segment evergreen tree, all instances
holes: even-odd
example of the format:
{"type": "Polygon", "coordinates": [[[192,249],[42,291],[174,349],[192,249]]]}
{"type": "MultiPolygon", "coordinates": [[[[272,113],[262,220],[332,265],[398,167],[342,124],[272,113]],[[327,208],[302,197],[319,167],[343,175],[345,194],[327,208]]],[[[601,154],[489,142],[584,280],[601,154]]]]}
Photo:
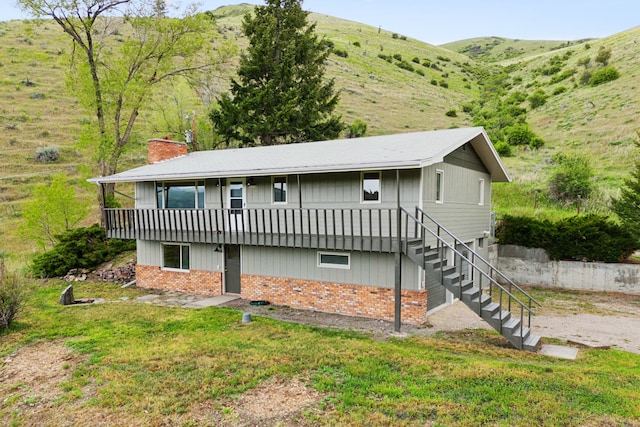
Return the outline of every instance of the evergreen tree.
{"type": "MultiPolygon", "coordinates": [[[[640,160],[635,165],[635,170],[631,172],[631,177],[625,180],[625,184],[621,189],[620,198],[612,198],[612,209],[618,216],[628,230],[636,239],[640,240],[640,160]]],[[[640,148],[640,143],[636,142],[636,146],[640,148]]],[[[640,138],[640,131],[638,135],[640,138]]]]}
{"type": "Polygon", "coordinates": [[[211,118],[218,131],[228,143],[232,140],[239,141],[242,146],[265,145],[322,140],[337,138],[344,127],[341,117],[333,114],[339,98],[334,89],[334,80],[324,79],[325,62],[331,50],[326,42],[317,38],[314,24],[309,24],[307,19],[308,13],[301,8],[302,0],[266,0],[267,6],[256,6],[254,15],[248,12],[243,21],[243,31],[249,40],[248,50],[241,56],[237,79],[232,79],[230,93],[223,94],[218,100],[219,106],[211,112],[211,118]]]}

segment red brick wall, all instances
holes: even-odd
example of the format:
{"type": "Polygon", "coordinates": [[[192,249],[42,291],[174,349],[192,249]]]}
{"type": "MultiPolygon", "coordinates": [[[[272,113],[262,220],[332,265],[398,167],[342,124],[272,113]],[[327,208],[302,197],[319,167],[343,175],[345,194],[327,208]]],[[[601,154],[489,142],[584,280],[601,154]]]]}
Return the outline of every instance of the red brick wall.
{"type": "Polygon", "coordinates": [[[185,143],[163,139],[152,139],[148,141],[148,163],[152,164],[187,154],[187,146],[185,143]]]}
{"type": "Polygon", "coordinates": [[[185,272],[164,270],[159,267],[155,266],[136,265],[136,278],[137,286],[144,288],[181,291],[214,296],[222,295],[222,273],[197,270],[192,270],[185,272]]]}
{"type": "MultiPolygon", "coordinates": [[[[355,285],[253,275],[241,275],[241,297],[250,300],[266,300],[274,304],[341,314],[368,317],[372,318],[390,320],[394,320],[394,289],[355,285]]],[[[414,324],[422,324],[426,322],[427,302],[427,290],[416,291],[402,290],[402,322],[414,324]]]]}

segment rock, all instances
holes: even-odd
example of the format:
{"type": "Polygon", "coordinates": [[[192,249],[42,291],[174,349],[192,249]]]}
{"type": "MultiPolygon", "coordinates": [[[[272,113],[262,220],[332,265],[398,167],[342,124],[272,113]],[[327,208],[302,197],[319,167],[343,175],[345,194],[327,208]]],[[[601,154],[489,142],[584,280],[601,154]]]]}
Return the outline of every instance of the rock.
{"type": "Polygon", "coordinates": [[[72,285],[69,285],[62,293],[59,300],[59,304],[62,305],[70,305],[74,304],[73,287],[72,285]]]}

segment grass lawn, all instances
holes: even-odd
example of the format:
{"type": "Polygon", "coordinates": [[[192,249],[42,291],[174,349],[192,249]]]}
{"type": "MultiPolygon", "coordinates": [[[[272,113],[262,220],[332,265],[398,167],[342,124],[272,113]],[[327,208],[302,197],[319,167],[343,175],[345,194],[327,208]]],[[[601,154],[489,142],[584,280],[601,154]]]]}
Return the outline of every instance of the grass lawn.
{"type": "Polygon", "coordinates": [[[109,301],[103,304],[63,307],[56,302],[66,283],[53,281],[35,288],[26,310],[7,332],[0,336],[0,425],[183,425],[511,425],[640,425],[640,355],[614,350],[582,350],[577,361],[561,360],[512,349],[493,331],[477,330],[420,337],[376,341],[363,334],[298,325],[255,316],[251,324],[241,324],[242,313],[229,308],[188,309],[148,305],[129,301],[143,291],[110,285],[86,283],[73,285],[76,298],[103,297],[109,301]],[[28,354],[33,358],[32,366],[24,362],[28,354]]]}

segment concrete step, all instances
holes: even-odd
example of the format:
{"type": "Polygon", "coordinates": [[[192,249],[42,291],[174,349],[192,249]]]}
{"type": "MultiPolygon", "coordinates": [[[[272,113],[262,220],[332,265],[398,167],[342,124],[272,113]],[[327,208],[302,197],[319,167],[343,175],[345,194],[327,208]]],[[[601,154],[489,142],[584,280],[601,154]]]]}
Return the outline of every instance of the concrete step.
{"type": "Polygon", "coordinates": [[[523,344],[523,349],[528,351],[537,352],[539,349],[541,345],[541,337],[539,336],[530,334],[523,344]]]}

